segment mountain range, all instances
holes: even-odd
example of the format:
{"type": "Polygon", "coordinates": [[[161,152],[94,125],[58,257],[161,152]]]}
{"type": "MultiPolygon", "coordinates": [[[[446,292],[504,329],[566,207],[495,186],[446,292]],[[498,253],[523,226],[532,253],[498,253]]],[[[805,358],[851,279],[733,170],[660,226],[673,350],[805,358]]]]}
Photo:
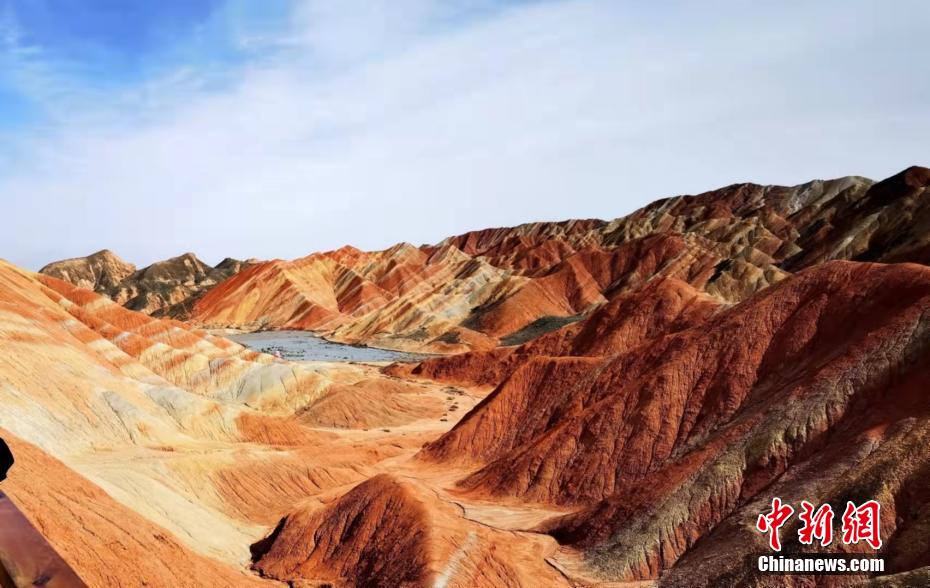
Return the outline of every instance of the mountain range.
{"type": "Polygon", "coordinates": [[[802,269],[831,260],[926,263],[930,258],[930,213],[919,205],[930,171],[915,166],[879,183],[858,176],[812,182],[792,187],[739,184],[698,195],[659,200],[627,216],[610,221],[578,220],[475,231],[418,247],[403,242],[383,251],[363,252],[350,246],[289,261],[240,262],[228,258],[212,269],[190,253],[137,270],[106,250],[87,257],[52,263],[39,271],[100,292],[131,309],[159,316],[173,316],[207,328],[310,330],[338,342],[361,343],[388,348],[443,353],[484,349],[521,342],[589,314],[619,292],[630,290],[658,277],[675,277],[729,304],[740,301],[802,269]]]}
{"type": "MultiPolygon", "coordinates": [[[[294,260],[224,262],[212,269],[189,254],[137,270],[108,251],[48,265],[38,274],[0,263],[0,432],[18,457],[5,491],[88,585],[495,586],[915,586],[930,583],[930,370],[930,169],[912,167],[880,182],[853,176],[790,187],[739,184],[701,194],[662,199],[615,221],[575,220],[469,232],[423,247],[403,243],[376,253],[347,247],[294,260]],[[755,523],[774,497],[829,505],[840,514],[847,502],[880,501],[885,573],[844,576],[777,576],[758,573],[747,561],[770,549],[755,523]],[[438,354],[421,362],[384,365],[287,361],[232,343],[221,330],[308,330],[334,341],[438,354]]],[[[794,519],[781,530],[786,552],[875,553],[866,544],[803,545],[794,519]]]]}
{"type": "Polygon", "coordinates": [[[143,312],[152,316],[188,319],[194,304],[200,296],[212,287],[252,264],[255,260],[242,261],[227,257],[215,267],[211,267],[191,253],[154,263],[138,271],[134,265],[123,260],[110,250],[101,250],[86,257],[74,258],[51,263],[43,267],[39,272],[103,294],[129,309],[143,312]]]}

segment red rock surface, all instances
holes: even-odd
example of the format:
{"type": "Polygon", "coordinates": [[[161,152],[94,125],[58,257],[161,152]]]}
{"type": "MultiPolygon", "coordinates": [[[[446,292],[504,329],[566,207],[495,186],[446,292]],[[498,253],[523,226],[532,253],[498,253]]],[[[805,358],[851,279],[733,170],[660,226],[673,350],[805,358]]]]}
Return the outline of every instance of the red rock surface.
{"type": "Polygon", "coordinates": [[[43,536],[16,506],[9,497],[0,490],[0,585],[4,586],[45,584],[65,588],[86,588],[86,585],[43,536]]]}
{"type": "Polygon", "coordinates": [[[386,371],[398,375],[409,375],[458,384],[484,386],[501,383],[524,362],[538,356],[600,356],[614,354],[633,347],[654,336],[682,329],[699,323],[719,308],[720,302],[675,278],[660,278],[634,291],[622,291],[584,320],[546,334],[517,347],[506,347],[430,359],[413,366],[403,364],[390,366],[386,371]]]}
{"type": "Polygon", "coordinates": [[[349,582],[362,586],[424,586],[430,577],[429,522],[426,510],[408,488],[387,475],[380,475],[358,486],[335,503],[318,512],[301,511],[288,516],[275,536],[270,551],[262,556],[256,566],[264,575],[281,580],[298,577],[321,581],[349,582]]]}
{"type": "MultiPolygon", "coordinates": [[[[714,586],[738,573],[747,583],[751,576],[743,557],[765,547],[752,525],[772,495],[845,505],[846,497],[872,496],[886,505],[887,553],[896,553],[897,572],[929,564],[920,546],[895,538],[905,529],[921,529],[928,496],[919,484],[930,458],[923,450],[900,458],[925,442],[925,427],[930,427],[925,320],[930,314],[930,267],[831,262],[804,271],[738,305],[716,311],[691,297],[692,304],[658,304],[668,312],[644,311],[644,316],[665,319],[641,324],[610,344],[610,355],[529,358],[453,429],[420,453],[424,460],[480,466],[461,480],[460,487],[471,496],[584,506],[579,512],[544,525],[560,542],[585,550],[600,577],[618,580],[654,578],[664,569],[663,586],[714,586]]],[[[624,302],[640,309],[661,298],[652,294],[624,302]]],[[[586,341],[580,333],[600,327],[592,316],[573,341],[586,341]]]]}
{"type": "Polygon", "coordinates": [[[269,537],[255,546],[257,562],[254,567],[265,576],[297,584],[372,587],[433,587],[466,588],[476,586],[567,586],[564,578],[543,560],[542,554],[534,551],[534,545],[521,537],[459,518],[460,507],[444,502],[439,492],[422,487],[417,480],[381,473],[369,479],[323,507],[305,507],[287,515],[269,537]]]}

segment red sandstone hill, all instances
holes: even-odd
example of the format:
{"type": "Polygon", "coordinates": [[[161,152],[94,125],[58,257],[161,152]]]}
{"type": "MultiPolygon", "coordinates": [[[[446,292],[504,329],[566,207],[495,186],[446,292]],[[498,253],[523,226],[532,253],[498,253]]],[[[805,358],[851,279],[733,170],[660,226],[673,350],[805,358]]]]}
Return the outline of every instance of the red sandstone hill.
{"type": "MultiPolygon", "coordinates": [[[[832,503],[840,512],[847,499],[875,498],[884,505],[885,553],[897,573],[930,565],[926,543],[910,540],[923,527],[930,500],[923,480],[930,464],[926,446],[930,424],[928,385],[930,293],[930,267],[831,262],[804,271],[731,308],[716,308],[679,282],[657,283],[616,301],[617,315],[605,348],[592,348],[586,333],[604,332],[605,318],[594,315],[550,351],[559,356],[528,354],[491,394],[448,433],[423,449],[421,458],[432,462],[477,464],[477,469],[458,484],[468,496],[581,506],[578,512],[543,526],[561,542],[584,550],[594,575],[615,581],[661,577],[666,586],[783,585],[781,577],[754,577],[744,558],[766,548],[753,523],[773,494],[788,500],[832,503]]],[[[812,585],[801,577],[796,585],[812,585]]]]}
{"type": "Polygon", "coordinates": [[[360,484],[334,504],[316,512],[304,510],[289,515],[274,534],[268,552],[263,554],[256,567],[264,576],[284,580],[297,576],[322,582],[347,582],[362,586],[424,586],[430,577],[429,522],[426,510],[409,488],[384,474],[360,484]]]}
{"type": "Polygon", "coordinates": [[[461,508],[445,502],[433,491],[426,490],[416,483],[391,474],[379,474],[358,485],[327,505],[303,507],[287,515],[269,537],[253,546],[256,562],[254,566],[263,576],[289,582],[293,585],[425,588],[429,587],[470,588],[477,586],[567,586],[566,580],[537,553],[513,534],[461,519],[461,508]]]}

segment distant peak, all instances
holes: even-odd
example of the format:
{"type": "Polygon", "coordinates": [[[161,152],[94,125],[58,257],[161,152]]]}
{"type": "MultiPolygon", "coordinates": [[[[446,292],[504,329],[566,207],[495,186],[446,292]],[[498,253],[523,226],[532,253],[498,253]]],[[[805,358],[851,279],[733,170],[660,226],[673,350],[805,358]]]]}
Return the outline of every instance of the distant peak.
{"type": "Polygon", "coordinates": [[[886,205],[920,191],[930,186],[930,169],[918,166],[912,166],[900,172],[873,185],[868,193],[873,203],[881,205],[886,205]]]}
{"type": "Polygon", "coordinates": [[[332,251],[333,254],[350,254],[354,255],[363,253],[363,251],[351,245],[344,245],[337,249],[332,251]]]}
{"type": "Polygon", "coordinates": [[[915,187],[925,187],[930,185],[930,168],[915,165],[907,168],[898,174],[898,175],[902,176],[907,185],[915,187]]]}
{"type": "Polygon", "coordinates": [[[51,262],[41,269],[39,273],[44,273],[52,270],[57,267],[73,266],[75,264],[87,264],[91,263],[96,264],[102,263],[113,266],[121,266],[135,269],[134,265],[124,260],[111,250],[107,249],[102,249],[84,257],[79,257],[69,258],[51,262]]]}
{"type": "Polygon", "coordinates": [[[89,255],[85,259],[89,261],[108,261],[123,265],[131,265],[110,249],[102,249],[89,255]]]}
{"type": "Polygon", "coordinates": [[[115,254],[112,250],[104,248],[98,251],[89,255],[88,257],[110,257],[119,258],[119,256],[115,254]]]}
{"type": "Polygon", "coordinates": [[[192,262],[198,265],[207,265],[197,257],[195,253],[191,252],[186,252],[180,255],[158,262],[152,265],[164,264],[179,263],[177,262],[183,263],[186,261],[192,262]]]}

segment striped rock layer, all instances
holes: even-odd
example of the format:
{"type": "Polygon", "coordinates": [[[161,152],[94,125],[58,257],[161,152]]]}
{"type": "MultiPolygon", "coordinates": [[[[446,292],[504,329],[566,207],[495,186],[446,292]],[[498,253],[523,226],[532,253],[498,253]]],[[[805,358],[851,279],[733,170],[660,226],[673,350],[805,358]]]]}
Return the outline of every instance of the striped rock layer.
{"type": "Polygon", "coordinates": [[[578,220],[474,231],[422,248],[403,243],[381,252],[364,252],[348,247],[291,261],[276,260],[257,264],[210,289],[193,307],[192,321],[205,326],[256,329],[303,329],[317,331],[337,341],[443,353],[485,349],[521,343],[587,315],[617,294],[657,278],[677,278],[725,303],[736,303],[806,267],[836,259],[889,262],[930,262],[930,240],[923,229],[930,221],[924,202],[930,170],[914,167],[879,183],[856,176],[789,187],[739,184],[695,196],[682,196],[661,200],[614,221],[578,220]]]}
{"type": "Polygon", "coordinates": [[[288,363],[173,320],[158,319],[127,309],[101,295],[48,276],[30,273],[0,261],[0,431],[17,459],[2,490],[72,569],[90,586],[244,586],[268,584],[249,571],[251,546],[293,503],[335,486],[355,483],[371,475],[367,467],[398,452],[392,445],[356,450],[351,442],[341,449],[328,445],[336,436],[304,426],[344,428],[401,424],[443,412],[435,399],[423,397],[422,391],[363,367],[288,363]]]}

